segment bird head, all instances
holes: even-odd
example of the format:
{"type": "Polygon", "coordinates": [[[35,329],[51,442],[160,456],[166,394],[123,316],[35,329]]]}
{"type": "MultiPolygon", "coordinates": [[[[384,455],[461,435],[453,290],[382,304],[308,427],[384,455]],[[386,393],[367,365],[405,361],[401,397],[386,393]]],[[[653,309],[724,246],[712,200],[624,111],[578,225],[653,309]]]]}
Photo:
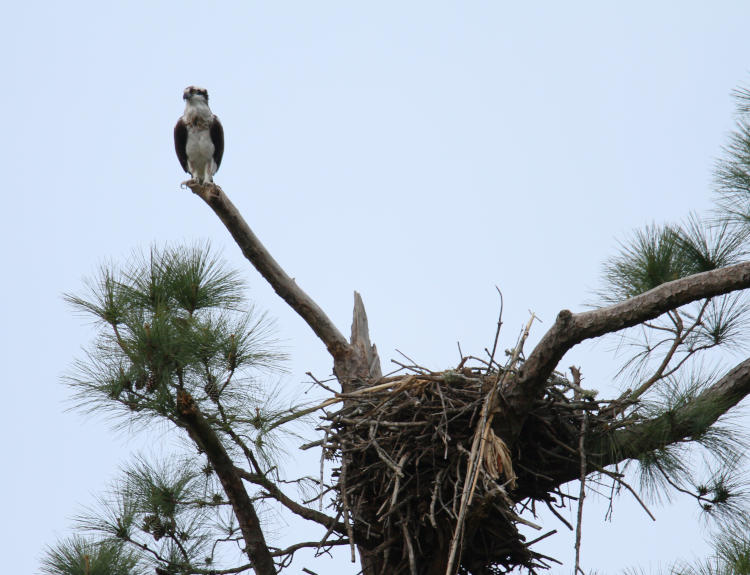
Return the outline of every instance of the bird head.
{"type": "Polygon", "coordinates": [[[197,102],[201,101],[207,104],[208,102],[208,94],[206,89],[194,86],[188,86],[183,93],[183,99],[189,102],[197,102]]]}

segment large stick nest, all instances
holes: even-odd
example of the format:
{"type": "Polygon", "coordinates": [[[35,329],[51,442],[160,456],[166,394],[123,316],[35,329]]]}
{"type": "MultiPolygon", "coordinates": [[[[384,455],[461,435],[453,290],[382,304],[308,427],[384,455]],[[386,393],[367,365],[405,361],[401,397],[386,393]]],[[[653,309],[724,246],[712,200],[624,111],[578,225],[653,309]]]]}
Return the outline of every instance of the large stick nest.
{"type": "Polygon", "coordinates": [[[570,398],[570,383],[557,373],[551,381],[546,394],[525,425],[529,428],[512,452],[488,425],[477,456],[475,435],[482,424],[487,397],[494,386],[500,396],[504,372],[465,368],[459,371],[417,373],[383,380],[377,385],[346,395],[343,409],[327,416],[325,456],[341,461],[336,471],[339,511],[348,523],[368,530],[380,543],[375,545],[359,536],[354,538],[366,554],[375,555],[387,575],[444,573],[457,523],[463,527],[457,545],[460,552],[457,573],[479,575],[505,573],[518,566],[532,570],[549,567],[550,558],[532,550],[531,545],[551,532],[530,542],[519,531],[519,523],[534,525],[519,516],[517,506],[522,501],[564,502],[555,481],[547,481],[544,471],[560,463],[554,456],[576,466],[580,460],[576,452],[582,414],[597,409],[597,402],[578,393],[570,398]],[[465,481],[472,459],[478,461],[473,487],[465,481]],[[464,521],[460,521],[463,497],[468,500],[464,521]],[[523,465],[513,465],[522,453],[523,465]]]}

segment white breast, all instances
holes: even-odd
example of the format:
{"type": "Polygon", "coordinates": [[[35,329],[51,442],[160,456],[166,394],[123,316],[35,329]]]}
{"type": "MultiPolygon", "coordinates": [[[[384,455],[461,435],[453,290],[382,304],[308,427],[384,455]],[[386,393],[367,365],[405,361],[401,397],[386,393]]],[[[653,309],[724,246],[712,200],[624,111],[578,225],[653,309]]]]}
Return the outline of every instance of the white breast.
{"type": "Polygon", "coordinates": [[[195,126],[189,126],[186,147],[189,171],[193,177],[206,181],[211,181],[213,175],[217,169],[213,156],[215,148],[208,129],[195,126]]]}

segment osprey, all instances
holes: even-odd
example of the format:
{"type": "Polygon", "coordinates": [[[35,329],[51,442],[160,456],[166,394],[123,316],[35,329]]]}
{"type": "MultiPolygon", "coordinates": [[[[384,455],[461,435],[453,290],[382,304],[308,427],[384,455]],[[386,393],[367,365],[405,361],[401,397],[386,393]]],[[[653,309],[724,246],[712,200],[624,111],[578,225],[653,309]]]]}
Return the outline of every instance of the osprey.
{"type": "Polygon", "coordinates": [[[212,176],[216,173],[221,163],[224,149],[224,139],[223,128],[217,116],[212,113],[209,107],[207,90],[192,85],[184,89],[183,98],[186,102],[185,112],[179,119],[174,129],[174,139],[176,152],[181,165],[185,171],[190,173],[193,179],[202,184],[213,182],[212,176]]]}

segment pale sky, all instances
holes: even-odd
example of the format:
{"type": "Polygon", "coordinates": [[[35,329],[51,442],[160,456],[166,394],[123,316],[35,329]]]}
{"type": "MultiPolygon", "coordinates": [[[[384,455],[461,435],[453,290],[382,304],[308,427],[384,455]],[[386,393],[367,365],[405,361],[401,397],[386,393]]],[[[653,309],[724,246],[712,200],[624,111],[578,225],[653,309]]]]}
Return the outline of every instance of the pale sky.
{"type": "MultiPolygon", "coordinates": [[[[70,2],[12,2],[3,7],[2,61],[5,138],[0,141],[7,201],[0,217],[5,275],[0,291],[6,309],[2,326],[5,402],[0,428],[3,459],[0,487],[5,499],[0,540],[3,573],[36,573],[43,547],[71,533],[72,517],[104,490],[133,452],[166,440],[164,434],[114,432],[106,420],[68,411],[70,391],[60,380],[94,332],[62,302],[62,292],[77,291],[103,260],[123,261],[133,249],[156,243],[209,239],[246,276],[254,302],[274,316],[292,359],[284,385],[292,398],[306,389],[306,370],[324,378],[332,366],[324,347],[244,260],[224,228],[204,203],[179,185],[185,178],[173,151],[172,126],[183,110],[182,89],[191,84],[206,87],[226,132],[226,153],[216,178],[274,257],[348,334],[354,289],[362,293],[385,370],[398,349],[425,365],[440,370],[458,363],[457,345],[477,356],[492,343],[498,306],[495,284],[506,299],[502,346],[510,347],[530,309],[542,318],[529,340],[532,346],[562,308],[582,310],[597,286],[602,263],[633,227],[674,220],[710,209],[713,165],[734,123],[731,90],[750,81],[750,5],[746,2],[222,2],[70,2]]],[[[611,573],[629,566],[651,567],[705,553],[708,548],[693,502],[679,499],[671,506],[654,506],[655,524],[625,495],[616,501],[613,523],[604,523],[604,505],[586,502],[583,567],[611,573]]],[[[609,392],[618,365],[606,344],[584,344],[560,365],[580,364],[588,386],[609,392]]],[[[290,572],[357,573],[342,549],[330,563],[300,553],[290,572]]],[[[571,573],[572,538],[562,525],[544,524],[561,530],[539,549],[565,562],[551,573],[571,573]]],[[[278,524],[278,540],[295,540],[300,526],[278,524]]],[[[316,469],[317,461],[291,448],[289,459],[316,469]]]]}

